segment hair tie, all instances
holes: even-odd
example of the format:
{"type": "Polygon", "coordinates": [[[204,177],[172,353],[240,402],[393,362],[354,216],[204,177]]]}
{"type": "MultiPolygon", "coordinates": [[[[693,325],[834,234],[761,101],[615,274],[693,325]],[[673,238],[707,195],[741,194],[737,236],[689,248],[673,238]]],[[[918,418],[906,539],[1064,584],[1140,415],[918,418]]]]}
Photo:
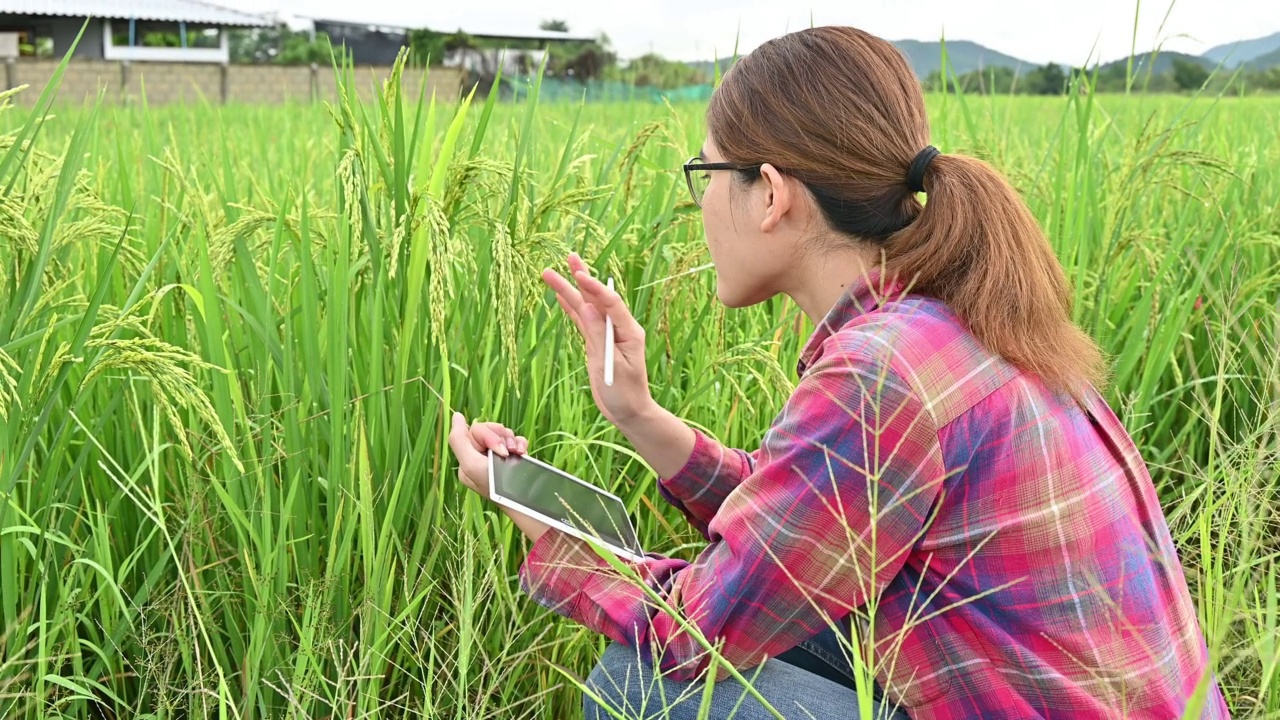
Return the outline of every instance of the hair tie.
{"type": "Polygon", "coordinates": [[[906,180],[906,184],[909,190],[914,193],[925,192],[923,181],[926,170],[934,158],[941,154],[936,147],[929,145],[919,152],[910,165],[906,180]]]}

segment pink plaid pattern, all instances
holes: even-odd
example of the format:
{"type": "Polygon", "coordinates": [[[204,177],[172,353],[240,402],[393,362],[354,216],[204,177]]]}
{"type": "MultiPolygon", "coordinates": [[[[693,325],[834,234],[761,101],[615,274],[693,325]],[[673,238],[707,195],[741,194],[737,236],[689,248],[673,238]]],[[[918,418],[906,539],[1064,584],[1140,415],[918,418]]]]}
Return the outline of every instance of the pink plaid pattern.
{"type": "MultiPolygon", "coordinates": [[[[915,718],[1180,717],[1201,678],[1210,683],[1203,718],[1229,717],[1207,653],[1179,560],[1145,465],[1115,415],[1095,391],[1080,405],[988,352],[945,305],[874,277],[855,284],[817,328],[801,355],[798,386],[754,453],[724,447],[700,432],[688,464],[658,489],[710,542],[692,563],[652,553],[631,568],[739,669],[749,668],[796,645],[851,612],[862,638],[873,640],[870,662],[882,687],[915,718]]],[[[641,649],[641,656],[679,682],[703,676],[711,657],[690,633],[578,539],[551,529],[534,544],[519,571],[520,585],[536,602],[619,642],[641,649]]]]}

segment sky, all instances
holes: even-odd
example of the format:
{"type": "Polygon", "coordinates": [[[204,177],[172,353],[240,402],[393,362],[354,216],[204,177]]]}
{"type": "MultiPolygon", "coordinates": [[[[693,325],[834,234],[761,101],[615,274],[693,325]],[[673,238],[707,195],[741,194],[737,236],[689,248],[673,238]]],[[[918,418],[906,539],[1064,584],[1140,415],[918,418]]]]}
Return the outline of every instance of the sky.
{"type": "MultiPolygon", "coordinates": [[[[912,0],[811,0],[802,3],[783,0],[658,0],[643,2],[596,0],[472,0],[446,3],[396,0],[215,0],[218,4],[257,13],[275,10],[286,16],[300,16],[451,31],[461,28],[470,32],[517,32],[535,30],[543,19],[565,19],[573,35],[606,33],[620,58],[635,57],[651,51],[676,60],[704,60],[731,54],[736,36],[744,53],[767,39],[811,25],[852,25],[889,40],[959,40],[972,40],[999,51],[1038,64],[1049,62],[1077,65],[1127,56],[1133,39],[1136,3],[1113,0],[912,0]]],[[[1199,54],[1216,45],[1280,32],[1280,3],[1276,0],[1182,0],[1170,3],[1142,2],[1137,20],[1137,49],[1144,52],[1162,41],[1164,49],[1199,54]]]]}

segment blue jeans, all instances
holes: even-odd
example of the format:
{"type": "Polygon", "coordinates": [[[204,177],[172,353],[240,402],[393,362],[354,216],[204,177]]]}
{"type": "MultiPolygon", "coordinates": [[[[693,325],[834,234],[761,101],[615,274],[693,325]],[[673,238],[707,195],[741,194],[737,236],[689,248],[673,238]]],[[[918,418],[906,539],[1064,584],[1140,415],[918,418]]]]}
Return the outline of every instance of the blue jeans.
{"type": "MultiPolygon", "coordinates": [[[[906,714],[881,698],[880,688],[876,685],[871,718],[859,718],[857,693],[850,687],[853,672],[834,632],[828,629],[799,644],[815,660],[825,662],[847,682],[837,682],[776,657],[757,666],[740,671],[756,691],[786,719],[855,720],[910,720],[906,714]]],[[[613,642],[606,649],[584,684],[610,708],[628,720],[696,720],[707,680],[677,682],[665,677],[655,677],[652,666],[640,659],[638,649],[613,642]]],[[[736,679],[727,678],[714,684],[707,720],[776,720],[776,716],[759,703],[736,679]]],[[[584,720],[612,720],[613,716],[585,692],[583,698],[584,720]]]]}

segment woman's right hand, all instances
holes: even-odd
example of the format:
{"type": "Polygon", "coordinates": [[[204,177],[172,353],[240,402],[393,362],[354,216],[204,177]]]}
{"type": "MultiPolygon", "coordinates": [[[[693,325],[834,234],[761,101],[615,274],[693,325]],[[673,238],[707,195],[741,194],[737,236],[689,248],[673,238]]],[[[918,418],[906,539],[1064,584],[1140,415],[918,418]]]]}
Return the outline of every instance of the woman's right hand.
{"type": "Polygon", "coordinates": [[[588,376],[595,403],[606,419],[620,428],[640,418],[655,405],[649,390],[645,360],[645,332],[629,311],[620,295],[592,276],[584,262],[575,252],[567,256],[572,283],[552,269],[543,270],[542,279],[555,291],[558,302],[583,336],[586,348],[588,376]],[[614,355],[614,384],[608,387],[604,382],[604,369],[606,314],[613,320],[615,338],[614,355]]]}

